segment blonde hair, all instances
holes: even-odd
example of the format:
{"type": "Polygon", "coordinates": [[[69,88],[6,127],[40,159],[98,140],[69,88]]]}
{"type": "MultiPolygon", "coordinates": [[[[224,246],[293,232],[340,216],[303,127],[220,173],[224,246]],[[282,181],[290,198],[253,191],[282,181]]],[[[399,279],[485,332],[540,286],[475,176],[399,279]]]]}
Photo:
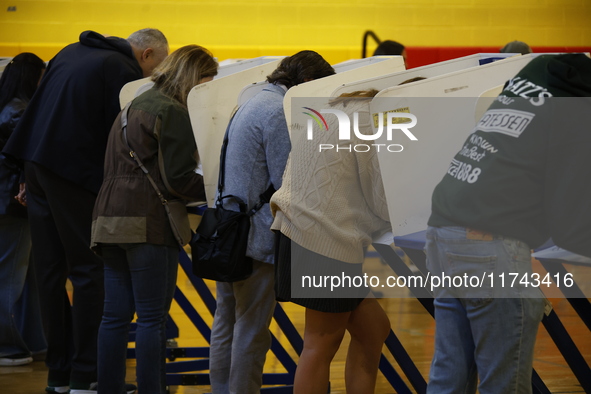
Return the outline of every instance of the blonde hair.
{"type": "Polygon", "coordinates": [[[212,77],[218,74],[218,65],[210,52],[206,49],[197,45],[188,45],[178,49],[172,53],[154,70],[151,78],[157,88],[165,95],[179,102],[186,107],[187,105],[187,97],[191,89],[200,83],[203,78],[212,77]]]}

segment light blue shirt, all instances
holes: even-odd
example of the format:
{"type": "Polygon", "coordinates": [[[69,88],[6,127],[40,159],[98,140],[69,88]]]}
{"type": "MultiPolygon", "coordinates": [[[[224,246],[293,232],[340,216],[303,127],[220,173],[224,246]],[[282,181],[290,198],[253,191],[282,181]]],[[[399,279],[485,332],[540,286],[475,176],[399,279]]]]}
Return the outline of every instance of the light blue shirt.
{"type": "MultiPolygon", "coordinates": [[[[260,196],[272,184],[276,190],[281,187],[282,177],[291,148],[291,144],[283,107],[283,100],[286,90],[284,86],[270,84],[240,107],[231,122],[228,132],[229,139],[226,156],[225,175],[225,183],[222,195],[233,194],[247,203],[249,209],[253,208],[260,200],[260,196]]],[[[270,229],[273,219],[269,206],[265,204],[251,219],[247,256],[266,263],[273,263],[274,253],[274,235],[270,229]]],[[[237,210],[237,205],[233,203],[224,203],[224,207],[237,210]]]]}

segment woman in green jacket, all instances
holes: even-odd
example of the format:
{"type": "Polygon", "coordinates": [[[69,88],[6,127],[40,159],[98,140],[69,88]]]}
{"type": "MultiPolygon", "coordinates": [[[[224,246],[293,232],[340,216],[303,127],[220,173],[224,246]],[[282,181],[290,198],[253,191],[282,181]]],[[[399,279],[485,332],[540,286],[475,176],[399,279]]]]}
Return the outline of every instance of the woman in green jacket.
{"type": "Polygon", "coordinates": [[[104,312],[98,338],[98,392],[103,394],[124,393],[125,365],[129,325],[137,311],[136,353],[138,390],[144,394],[165,392],[165,324],[176,284],[179,245],[173,233],[164,206],[147,176],[130,155],[130,149],[139,158],[158,188],[167,200],[178,199],[192,201],[205,199],[202,176],[195,172],[198,160],[197,149],[187,110],[187,95],[194,86],[211,80],[217,73],[217,63],[207,50],[194,44],[180,48],[170,55],[153,73],[154,87],[133,100],[128,112],[126,138],[123,133],[120,113],[112,127],[106,151],[104,180],[95,204],[91,246],[103,257],[105,265],[105,297],[104,312]]]}

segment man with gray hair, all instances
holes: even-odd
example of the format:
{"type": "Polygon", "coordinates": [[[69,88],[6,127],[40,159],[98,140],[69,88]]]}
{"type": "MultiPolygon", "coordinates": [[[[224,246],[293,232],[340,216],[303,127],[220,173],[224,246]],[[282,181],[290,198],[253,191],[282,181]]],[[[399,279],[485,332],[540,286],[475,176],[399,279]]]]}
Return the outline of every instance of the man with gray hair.
{"type": "Polygon", "coordinates": [[[167,41],[164,35],[159,30],[147,28],[132,33],[127,39],[132,48],[133,53],[143,71],[143,76],[146,77],[150,76],[154,68],[163,61],[168,54],[169,49],[167,41]]]}
{"type": "MultiPolygon", "coordinates": [[[[108,134],[119,111],[119,93],[124,84],[151,74],[153,70],[168,54],[168,43],[163,34],[155,29],[144,29],[134,33],[127,39],[108,37],[92,31],[81,33],[79,42],[68,45],[51,60],[38,89],[5,147],[4,154],[23,163],[25,168],[28,210],[35,267],[38,273],[42,313],[48,344],[46,363],[49,371],[47,393],[95,394],[97,375],[97,335],[102,316],[104,291],[102,260],[89,249],[93,206],[102,181],[105,150],[108,134]],[[74,288],[71,307],[65,285],[68,277],[74,288]]],[[[135,387],[129,387],[128,393],[135,391],[135,387]]]]}

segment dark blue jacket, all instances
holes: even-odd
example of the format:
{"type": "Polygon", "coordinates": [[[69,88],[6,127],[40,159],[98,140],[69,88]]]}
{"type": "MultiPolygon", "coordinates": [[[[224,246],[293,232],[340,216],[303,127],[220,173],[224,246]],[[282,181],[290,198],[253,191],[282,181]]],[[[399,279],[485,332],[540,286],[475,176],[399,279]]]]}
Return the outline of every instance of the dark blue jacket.
{"type": "Polygon", "coordinates": [[[143,77],[142,70],[134,56],[130,45],[125,39],[114,37],[105,37],[95,32],[85,31],[80,36],[80,42],[69,45],[60,51],[50,62],[42,81],[5,148],[4,153],[21,160],[33,162],[42,165],[58,175],[92,192],[97,193],[102,183],[104,158],[107,139],[111,127],[120,110],[119,93],[124,84],[143,77]]]}

